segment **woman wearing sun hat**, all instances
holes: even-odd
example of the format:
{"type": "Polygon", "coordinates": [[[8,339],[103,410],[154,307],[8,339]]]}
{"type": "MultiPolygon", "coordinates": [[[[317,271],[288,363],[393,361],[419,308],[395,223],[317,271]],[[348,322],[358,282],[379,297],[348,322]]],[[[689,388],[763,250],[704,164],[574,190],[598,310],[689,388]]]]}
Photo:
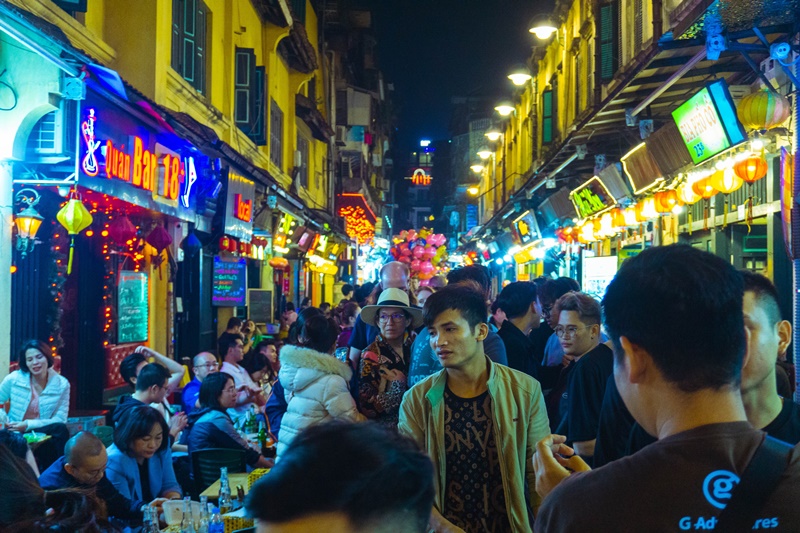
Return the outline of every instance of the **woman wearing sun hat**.
{"type": "Polygon", "coordinates": [[[409,370],[411,347],[414,337],[413,330],[422,325],[422,309],[410,307],[407,293],[401,289],[389,288],[382,291],[377,304],[365,306],[361,313],[362,320],[367,324],[374,324],[380,331],[374,342],[362,352],[359,367],[358,404],[361,414],[386,426],[396,428],[400,404],[407,387],[407,375],[409,370]]]}

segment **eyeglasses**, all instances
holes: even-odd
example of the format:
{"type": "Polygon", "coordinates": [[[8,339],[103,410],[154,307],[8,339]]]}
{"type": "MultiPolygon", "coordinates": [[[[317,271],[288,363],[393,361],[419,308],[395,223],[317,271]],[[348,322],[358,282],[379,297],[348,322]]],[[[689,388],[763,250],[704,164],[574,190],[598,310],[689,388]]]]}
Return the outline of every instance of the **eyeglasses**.
{"type": "Polygon", "coordinates": [[[581,326],[583,327],[570,326],[564,327],[559,325],[553,330],[559,338],[572,338],[576,335],[577,331],[583,329],[591,327],[592,326],[581,326]]]}
{"type": "Polygon", "coordinates": [[[404,320],[407,318],[405,313],[399,312],[398,313],[394,313],[390,315],[383,315],[383,314],[378,317],[378,323],[387,323],[390,319],[395,322],[399,322],[404,320]]]}
{"type": "Polygon", "coordinates": [[[234,387],[225,387],[222,392],[227,393],[234,393],[236,392],[236,388],[234,387]]]}

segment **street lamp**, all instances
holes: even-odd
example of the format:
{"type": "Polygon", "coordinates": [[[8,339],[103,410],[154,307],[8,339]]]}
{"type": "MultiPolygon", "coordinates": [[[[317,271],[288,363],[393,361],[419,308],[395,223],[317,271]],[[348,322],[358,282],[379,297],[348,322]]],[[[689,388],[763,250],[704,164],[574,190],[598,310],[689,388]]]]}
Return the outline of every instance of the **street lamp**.
{"type": "Polygon", "coordinates": [[[526,67],[521,66],[514,69],[507,77],[511,80],[514,85],[518,86],[522,86],[526,84],[532,77],[529,71],[526,67]]]}
{"type": "Polygon", "coordinates": [[[26,204],[28,206],[14,216],[14,222],[17,228],[17,236],[16,249],[21,252],[23,258],[32,251],[35,245],[35,237],[44,219],[34,207],[40,202],[40,195],[33,189],[26,188],[19,191],[15,197],[16,202],[26,204]]]}
{"type": "Polygon", "coordinates": [[[515,111],[515,108],[511,102],[503,101],[497,105],[494,109],[502,116],[508,116],[515,111]]]}
{"type": "Polygon", "coordinates": [[[470,166],[471,170],[476,173],[482,173],[485,168],[485,166],[480,164],[474,164],[470,166]]]}
{"type": "Polygon", "coordinates": [[[548,39],[559,30],[552,22],[548,16],[539,16],[534,19],[529,32],[533,34],[539,39],[544,40],[548,39]]]}
{"type": "Polygon", "coordinates": [[[479,192],[479,188],[476,186],[472,186],[468,188],[467,189],[467,193],[473,196],[476,196],[479,192]]]}
{"type": "Polygon", "coordinates": [[[477,152],[477,154],[482,160],[486,160],[490,158],[493,154],[493,151],[492,151],[487,148],[483,148],[477,152]]]}
{"type": "Polygon", "coordinates": [[[502,134],[498,129],[494,128],[488,130],[485,134],[489,141],[494,142],[498,141],[502,136],[502,134]]]}

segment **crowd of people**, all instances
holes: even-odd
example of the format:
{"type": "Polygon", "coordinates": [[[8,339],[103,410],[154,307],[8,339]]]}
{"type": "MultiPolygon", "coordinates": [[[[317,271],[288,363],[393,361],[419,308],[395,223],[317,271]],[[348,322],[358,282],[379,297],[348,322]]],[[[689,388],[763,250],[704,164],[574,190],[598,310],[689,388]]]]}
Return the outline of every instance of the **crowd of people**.
{"type": "Polygon", "coordinates": [[[198,493],[190,456],[207,449],[241,450],[248,468],[272,468],[249,494],[245,508],[264,526],[292,526],[295,530],[437,532],[532,531],[633,531],[799,529],[800,513],[792,503],[800,485],[797,445],[800,440],[800,409],[792,400],[793,366],[786,361],[793,326],[781,316],[777,291],[765,276],[736,270],[721,259],[685,245],[650,248],[624,263],[600,303],[567,277],[508,283],[493,301],[489,270],[477,265],[457,268],[421,287],[410,287],[409,270],[402,262],[386,263],[375,286],[346,287],[337,306],[285,305],[279,338],[265,338],[251,322],[232,318],[218,341],[217,353],[203,352],[192,358],[191,379],[180,389],[185,369],[174,361],[143,346],[123,362],[119,371],[134,390],[115,408],[113,442],[108,448],[91,432],[63,438],[70,385],[52,369],[51,351],[44,345],[28,342],[20,352],[20,369],[0,383],[0,401],[10,401],[7,428],[0,433],[0,473],[19,476],[24,490],[0,501],[0,525],[11,531],[44,530],[61,520],[75,531],[104,531],[141,522],[141,505],[198,493]],[[33,428],[64,439],[63,453],[45,465],[17,436],[33,428]],[[253,446],[242,426],[248,423],[264,425],[276,447],[253,446]],[[171,406],[166,399],[180,390],[181,407],[171,406]]]}

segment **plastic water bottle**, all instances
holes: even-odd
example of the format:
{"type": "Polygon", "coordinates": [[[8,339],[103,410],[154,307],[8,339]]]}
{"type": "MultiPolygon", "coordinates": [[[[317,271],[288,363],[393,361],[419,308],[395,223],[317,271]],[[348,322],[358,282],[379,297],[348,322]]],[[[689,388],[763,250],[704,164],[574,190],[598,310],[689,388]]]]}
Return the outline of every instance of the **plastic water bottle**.
{"type": "Polygon", "coordinates": [[[220,508],[213,508],[212,513],[211,519],[209,523],[208,529],[208,533],[224,533],[225,529],[224,523],[220,514],[220,508]]]}

